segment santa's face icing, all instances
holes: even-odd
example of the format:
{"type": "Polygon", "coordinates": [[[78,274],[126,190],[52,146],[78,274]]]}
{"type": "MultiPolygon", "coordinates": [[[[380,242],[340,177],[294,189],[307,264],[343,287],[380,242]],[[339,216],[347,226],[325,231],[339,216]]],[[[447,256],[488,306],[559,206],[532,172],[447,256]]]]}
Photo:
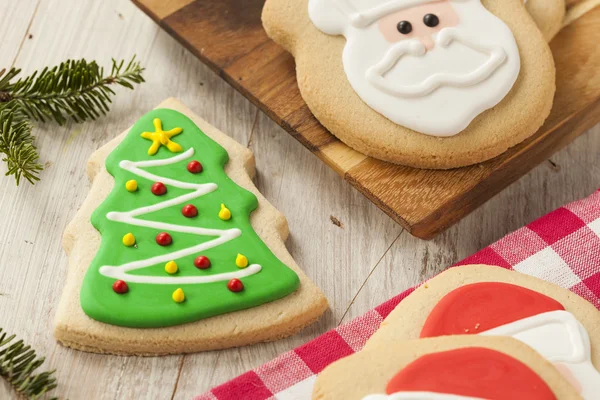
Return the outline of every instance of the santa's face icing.
{"type": "Polygon", "coordinates": [[[406,40],[417,39],[424,45],[427,51],[432,51],[434,47],[434,35],[444,28],[453,27],[457,26],[459,22],[458,16],[449,1],[437,1],[398,11],[382,18],[378,22],[379,29],[386,40],[390,43],[395,43],[406,40]]]}
{"type": "Polygon", "coordinates": [[[322,31],[329,34],[343,34],[347,40],[343,55],[343,65],[350,84],[365,103],[394,122],[419,132],[436,136],[452,136],[465,129],[477,115],[499,103],[510,90],[518,76],[520,68],[519,52],[511,31],[501,20],[492,14],[477,0],[309,0],[309,14],[314,24],[322,31]]]}

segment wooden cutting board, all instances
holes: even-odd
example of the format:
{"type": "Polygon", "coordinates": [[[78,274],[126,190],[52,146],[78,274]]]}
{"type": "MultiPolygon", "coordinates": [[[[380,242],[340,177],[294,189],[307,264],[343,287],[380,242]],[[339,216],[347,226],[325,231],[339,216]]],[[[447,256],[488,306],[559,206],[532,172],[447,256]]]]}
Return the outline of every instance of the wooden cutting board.
{"type": "Polygon", "coordinates": [[[531,138],[496,158],[481,164],[447,171],[414,169],[391,164],[368,157],[346,146],[319,124],[301,98],[296,81],[293,57],[268,38],[262,27],[260,18],[264,0],[132,0],[138,6],[188,49],[357,189],[413,235],[426,239],[432,238],[459,220],[600,121],[600,6],[560,32],[551,44],[557,67],[557,89],[553,110],[543,127],[531,138]]]}

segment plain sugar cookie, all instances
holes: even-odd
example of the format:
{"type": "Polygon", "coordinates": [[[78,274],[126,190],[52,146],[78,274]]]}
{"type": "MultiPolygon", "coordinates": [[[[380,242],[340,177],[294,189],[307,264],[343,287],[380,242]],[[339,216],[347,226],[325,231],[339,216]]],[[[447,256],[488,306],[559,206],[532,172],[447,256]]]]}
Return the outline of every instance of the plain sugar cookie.
{"type": "Polygon", "coordinates": [[[405,340],[453,335],[509,336],[524,342],[553,363],[576,388],[584,399],[594,400],[600,392],[600,313],[593,305],[570,291],[533,277],[498,267],[476,265],[451,268],[423,284],[397,306],[384,321],[379,329],[368,341],[365,348],[405,340]]]}
{"type": "Polygon", "coordinates": [[[262,15],[263,24],[269,36],[294,55],[300,92],[316,118],[337,137],[351,147],[365,154],[379,159],[413,167],[445,169],[478,163],[494,157],[531,136],[542,124],[550,112],[555,88],[555,70],[552,55],[544,37],[531,18],[521,0],[376,0],[267,0],[262,15]]]}
{"type": "Polygon", "coordinates": [[[322,293],[297,266],[284,245],[288,232],[286,219],[257,191],[251,179],[255,172],[253,155],[249,150],[217,130],[174,99],[168,99],[143,117],[132,127],[93,154],[88,164],[88,172],[92,185],[89,195],[64,234],[64,247],[69,257],[68,277],[56,316],[55,337],[64,345],[86,351],[103,353],[149,355],[184,353],[225,348],[278,339],[292,334],[316,320],[327,309],[327,302],[322,293]]]}
{"type": "Polygon", "coordinates": [[[330,365],[318,376],[313,392],[312,400],[476,400],[491,399],[564,400],[580,399],[575,390],[553,365],[527,346],[512,338],[502,337],[463,336],[447,337],[388,343],[379,343],[330,365]]]}

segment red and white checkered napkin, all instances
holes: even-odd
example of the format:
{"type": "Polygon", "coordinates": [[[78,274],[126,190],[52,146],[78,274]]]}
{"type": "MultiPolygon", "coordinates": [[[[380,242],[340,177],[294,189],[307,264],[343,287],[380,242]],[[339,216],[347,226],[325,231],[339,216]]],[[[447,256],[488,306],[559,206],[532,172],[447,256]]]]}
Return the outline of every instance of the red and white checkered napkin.
{"type": "MultiPolygon", "coordinates": [[[[600,190],[589,197],[569,204],[554,211],[526,226],[512,233],[495,243],[462,261],[457,265],[474,264],[490,264],[532,275],[571,290],[589,301],[600,310],[600,190]]],[[[383,320],[395,307],[398,303],[415,289],[410,289],[346,324],[324,334],[306,344],[286,353],[263,365],[211,390],[207,393],[197,396],[194,400],[264,400],[268,399],[287,400],[301,400],[310,399],[316,375],[328,365],[337,360],[360,350],[371,335],[376,331],[383,320]]]]}

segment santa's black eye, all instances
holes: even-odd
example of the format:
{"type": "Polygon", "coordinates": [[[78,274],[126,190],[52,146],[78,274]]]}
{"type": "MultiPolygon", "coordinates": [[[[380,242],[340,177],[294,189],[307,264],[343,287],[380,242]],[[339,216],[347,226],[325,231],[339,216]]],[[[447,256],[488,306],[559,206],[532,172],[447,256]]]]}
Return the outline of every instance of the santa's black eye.
{"type": "Polygon", "coordinates": [[[439,18],[434,14],[427,14],[423,17],[423,21],[426,26],[430,27],[434,27],[438,25],[439,23],[439,18]]]}
{"type": "Polygon", "coordinates": [[[410,22],[406,21],[402,21],[397,24],[397,29],[400,33],[405,34],[409,34],[412,30],[412,25],[410,22]]]}

